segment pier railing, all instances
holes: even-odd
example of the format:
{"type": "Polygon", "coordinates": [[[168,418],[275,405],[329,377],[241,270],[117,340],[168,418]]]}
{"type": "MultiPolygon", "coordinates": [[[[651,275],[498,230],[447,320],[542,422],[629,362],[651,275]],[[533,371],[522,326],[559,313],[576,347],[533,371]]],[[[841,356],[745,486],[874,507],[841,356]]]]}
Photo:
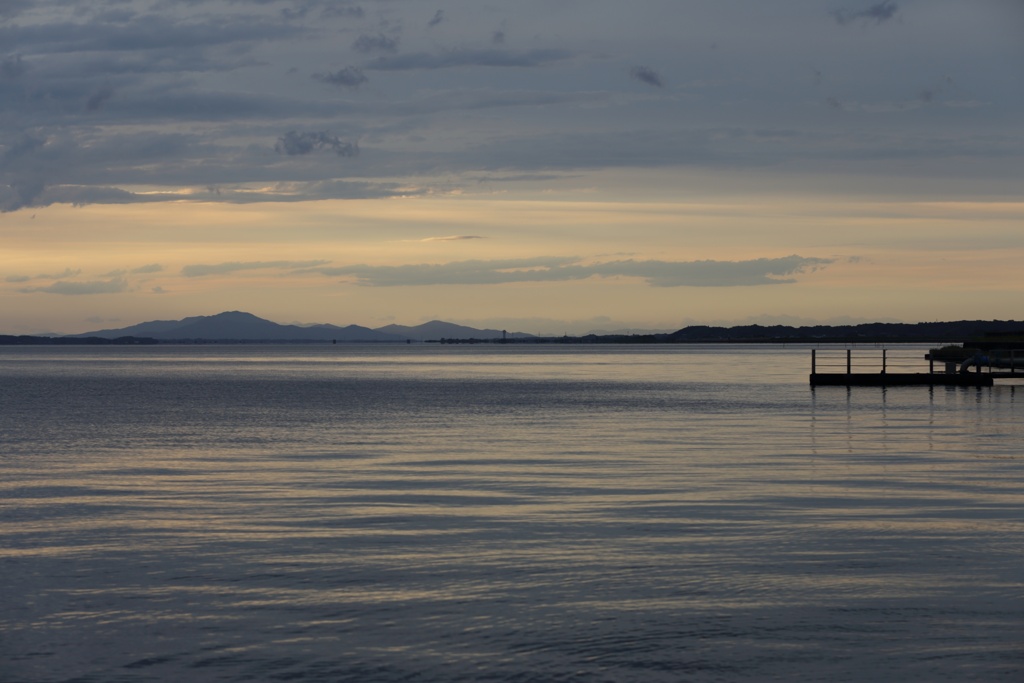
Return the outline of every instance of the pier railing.
{"type": "MultiPolygon", "coordinates": [[[[923,357],[921,349],[895,349],[881,348],[861,349],[848,348],[844,349],[811,349],[811,374],[822,373],[826,374],[891,373],[922,372],[923,357]]],[[[928,366],[929,373],[946,371],[946,363],[930,360],[928,366]]]]}

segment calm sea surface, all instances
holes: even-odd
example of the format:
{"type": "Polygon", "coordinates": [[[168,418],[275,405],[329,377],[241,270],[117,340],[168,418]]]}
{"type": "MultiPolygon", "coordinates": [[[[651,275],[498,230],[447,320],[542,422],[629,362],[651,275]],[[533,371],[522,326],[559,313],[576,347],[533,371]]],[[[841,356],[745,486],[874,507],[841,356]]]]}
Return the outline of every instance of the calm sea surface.
{"type": "Polygon", "coordinates": [[[1024,385],[987,388],[808,388],[809,350],[783,347],[251,346],[119,348],[0,348],[0,682],[233,681],[922,681],[1024,681],[1024,385]]]}

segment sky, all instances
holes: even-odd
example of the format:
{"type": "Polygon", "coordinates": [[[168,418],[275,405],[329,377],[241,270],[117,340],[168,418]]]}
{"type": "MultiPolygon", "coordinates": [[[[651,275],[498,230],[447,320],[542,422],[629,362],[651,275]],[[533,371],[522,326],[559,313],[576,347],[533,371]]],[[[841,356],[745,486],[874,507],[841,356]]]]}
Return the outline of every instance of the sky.
{"type": "Polygon", "coordinates": [[[0,0],[0,334],[73,333],[240,309],[280,323],[414,325],[431,320],[541,334],[678,329],[689,324],[798,324],[1024,318],[1024,2],[1017,0],[90,0],[0,0]]]}

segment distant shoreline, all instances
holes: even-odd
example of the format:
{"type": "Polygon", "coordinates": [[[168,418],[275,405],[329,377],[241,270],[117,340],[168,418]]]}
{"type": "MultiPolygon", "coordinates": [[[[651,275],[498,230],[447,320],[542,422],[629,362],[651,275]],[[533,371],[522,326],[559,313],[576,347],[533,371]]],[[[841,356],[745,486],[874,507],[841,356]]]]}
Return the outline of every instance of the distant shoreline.
{"type": "Polygon", "coordinates": [[[976,343],[988,346],[995,344],[1024,345],[1024,322],[1010,321],[956,321],[931,323],[873,323],[839,326],[807,326],[803,327],[750,325],[731,327],[691,326],[671,333],[586,335],[551,337],[481,337],[393,340],[302,339],[202,338],[162,339],[142,336],[99,337],[58,337],[23,335],[0,335],[0,345],[10,346],[49,345],[134,345],[267,344],[452,344],[684,344],[737,343],[760,344],[817,344],[976,343]]]}

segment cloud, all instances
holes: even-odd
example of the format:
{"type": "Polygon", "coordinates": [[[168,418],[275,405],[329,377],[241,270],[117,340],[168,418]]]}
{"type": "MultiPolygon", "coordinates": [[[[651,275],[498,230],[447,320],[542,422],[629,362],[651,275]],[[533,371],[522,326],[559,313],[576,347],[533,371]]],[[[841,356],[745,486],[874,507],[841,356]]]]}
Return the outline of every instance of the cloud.
{"type": "Polygon", "coordinates": [[[644,278],[653,286],[666,287],[688,286],[695,287],[750,286],[785,284],[797,282],[792,276],[819,269],[834,261],[830,259],[810,258],[792,255],[786,257],[770,259],[765,258],[736,262],[707,260],[688,262],[640,261],[629,260],[600,264],[594,267],[595,274],[607,277],[620,276],[630,276],[644,278]]]}
{"type": "Polygon", "coordinates": [[[311,269],[324,275],[353,277],[357,284],[380,287],[392,286],[471,285],[569,281],[598,277],[633,277],[646,280],[649,285],[661,287],[722,287],[776,285],[797,282],[793,276],[813,271],[833,263],[833,259],[812,258],[792,255],[779,258],[764,258],[745,261],[643,261],[627,260],[584,264],[577,258],[553,257],[483,261],[476,260],[437,264],[422,264],[399,266],[358,265],[311,269]]]}
{"type": "Polygon", "coordinates": [[[291,156],[308,154],[316,150],[331,149],[339,156],[351,157],[359,155],[358,143],[342,141],[337,136],[332,136],[327,132],[314,132],[300,133],[296,131],[290,131],[279,139],[275,146],[275,151],[291,156]]]}
{"type": "Polygon", "coordinates": [[[5,149],[0,157],[0,211],[7,212],[30,206],[37,205],[37,200],[46,188],[46,170],[47,162],[44,157],[48,150],[44,150],[50,140],[45,136],[23,132],[17,140],[4,145],[5,149]]]}
{"type": "Polygon", "coordinates": [[[397,38],[391,38],[381,33],[374,35],[362,34],[353,42],[352,47],[356,52],[365,54],[379,52],[395,53],[398,49],[398,42],[397,38]]]}
{"type": "Polygon", "coordinates": [[[524,52],[516,52],[493,49],[455,49],[437,53],[416,53],[391,57],[381,57],[365,65],[369,69],[390,71],[413,70],[427,70],[474,66],[487,67],[532,67],[545,66],[555,62],[569,59],[572,55],[565,50],[553,49],[537,49],[524,52]]]}
{"type": "Polygon", "coordinates": [[[323,0],[322,4],[323,8],[321,14],[324,18],[333,17],[355,18],[361,19],[365,16],[365,12],[362,6],[356,5],[347,7],[338,2],[338,0],[323,0]]]}
{"type": "Polygon", "coordinates": [[[898,4],[893,0],[883,0],[883,1],[870,6],[866,9],[853,11],[845,9],[840,9],[836,10],[832,13],[836,20],[841,25],[846,25],[859,20],[870,23],[880,24],[893,18],[898,12],[898,4]]]}
{"type": "MultiPolygon", "coordinates": [[[[321,20],[339,17],[361,19],[366,15],[364,10],[360,5],[348,6],[336,0],[304,0],[296,7],[282,8],[279,15],[286,20],[300,20],[306,17],[314,10],[319,10],[318,16],[321,20]]],[[[269,4],[274,0],[254,0],[258,4],[269,4]]]]}
{"type": "Polygon", "coordinates": [[[953,85],[954,81],[950,76],[946,76],[939,82],[922,89],[918,94],[917,98],[921,103],[928,104],[932,104],[939,96],[943,94],[945,89],[953,85]]]}
{"type": "Polygon", "coordinates": [[[308,261],[277,261],[255,262],[229,262],[217,264],[206,264],[188,265],[182,268],[181,274],[187,277],[200,277],[249,270],[282,269],[292,270],[297,269],[306,269],[324,265],[330,261],[318,260],[308,261]]]}
{"type": "Polygon", "coordinates": [[[444,10],[438,9],[435,14],[428,23],[428,27],[432,27],[436,26],[444,21],[445,17],[444,10]]]}
{"type": "Polygon", "coordinates": [[[96,111],[109,99],[114,95],[114,89],[108,86],[102,87],[88,98],[86,102],[86,109],[89,111],[96,111]]]}
{"type": "MultiPolygon", "coordinates": [[[[946,174],[961,172],[964,152],[982,161],[971,168],[1004,185],[1021,156],[1019,144],[1002,145],[975,132],[984,126],[1005,140],[1013,135],[989,124],[1000,96],[993,86],[1003,77],[971,78],[972,73],[998,75],[1005,51],[975,48],[973,40],[998,43],[1000,36],[967,32],[961,45],[941,46],[934,41],[904,46],[922,58],[896,71],[883,69],[901,56],[895,44],[879,43],[864,67],[880,74],[872,89],[856,90],[833,64],[856,64],[857,43],[830,45],[835,54],[813,54],[828,75],[828,90],[814,95],[819,111],[807,106],[790,125],[804,131],[791,147],[717,135],[725,120],[735,127],[772,126],[770,97],[797,98],[780,84],[782,49],[791,68],[811,58],[799,41],[813,39],[812,22],[837,21],[856,24],[897,23],[910,6],[897,0],[836,0],[815,15],[779,11],[784,21],[760,28],[775,31],[762,60],[750,57],[763,48],[734,33],[727,9],[686,13],[682,3],[663,3],[665,23],[679,26],[679,38],[663,45],[647,34],[637,35],[608,3],[587,6],[594,18],[581,34],[576,12],[537,13],[518,7],[499,16],[481,11],[457,16],[451,3],[369,2],[338,0],[51,0],[47,2],[0,0],[0,55],[0,212],[63,203],[80,205],[181,201],[236,203],[395,195],[472,188],[480,174],[502,172],[509,181],[561,169],[581,172],[561,186],[614,183],[613,173],[587,180],[583,172],[635,168],[747,166],[757,176],[770,165],[803,165],[769,177],[782,178],[818,162],[859,172],[903,174],[888,141],[905,140],[915,149],[933,141],[909,116],[876,117],[877,134],[857,136],[836,115],[819,123],[837,127],[832,136],[816,129],[821,111],[841,103],[849,114],[874,111],[857,104],[901,92],[903,109],[946,106],[942,143],[933,146],[946,174]],[[944,50],[971,93],[956,100],[931,81],[944,50]],[[692,50],[712,33],[731,50],[720,50],[715,60],[698,62],[692,50]],[[462,42],[443,47],[433,40],[457,21],[470,22],[462,42]],[[656,101],[633,90],[678,88],[677,97],[656,101]],[[365,89],[380,84],[376,97],[339,97],[339,89],[365,89]],[[732,79],[733,58],[750,64],[750,79],[732,79]],[[363,154],[359,164],[340,163],[336,155],[353,156],[372,140],[373,154],[363,154]],[[700,64],[687,80],[675,83],[678,64],[700,64]],[[511,45],[512,28],[529,43],[511,45]],[[433,31],[425,27],[432,18],[444,19],[433,31]],[[415,38],[399,31],[420,27],[415,38]]],[[[921,15],[938,10],[915,3],[921,15]]]]}
{"type": "Polygon", "coordinates": [[[115,278],[110,280],[102,281],[75,282],[71,281],[60,281],[44,287],[33,287],[20,289],[20,293],[45,293],[63,295],[87,295],[117,293],[128,291],[128,282],[121,278],[115,278]]]}
{"type": "Polygon", "coordinates": [[[63,272],[54,274],[38,274],[34,276],[27,276],[23,275],[9,276],[5,278],[5,282],[17,283],[26,282],[34,280],[58,280],[79,275],[82,271],[79,269],[66,268],[63,272]]]}
{"type": "Polygon", "coordinates": [[[454,235],[450,236],[429,237],[418,241],[422,242],[452,241],[485,239],[484,237],[475,235],[454,235]]]}
{"type": "Polygon", "coordinates": [[[162,272],[164,269],[162,265],[154,263],[139,267],[129,271],[134,274],[142,274],[162,272]]]}
{"type": "Polygon", "coordinates": [[[10,19],[16,17],[24,11],[30,8],[33,4],[31,0],[0,0],[0,19],[10,19]]]}
{"type": "Polygon", "coordinates": [[[633,79],[646,83],[653,86],[661,88],[664,84],[659,74],[649,67],[643,66],[635,66],[630,70],[630,74],[633,79]]]}
{"type": "MultiPolygon", "coordinates": [[[[281,10],[281,17],[290,20],[296,20],[304,18],[318,9],[318,17],[323,19],[335,16],[358,18],[363,18],[367,14],[359,5],[351,6],[346,6],[337,0],[303,0],[297,2],[295,7],[286,7],[281,10]]],[[[255,4],[272,4],[273,0],[249,0],[255,4]]]]}
{"type": "Polygon", "coordinates": [[[150,192],[139,194],[112,187],[75,185],[60,185],[48,186],[40,185],[29,201],[23,202],[12,197],[0,188],[0,212],[14,211],[26,207],[43,207],[61,203],[82,206],[93,204],[114,204],[147,203],[165,201],[179,201],[184,198],[179,194],[171,192],[150,192]],[[4,198],[13,199],[9,204],[4,198]]]}
{"type": "MultiPolygon", "coordinates": [[[[825,104],[831,108],[841,110],[858,111],[868,113],[890,113],[910,111],[927,106],[943,106],[951,108],[960,108],[965,104],[955,101],[949,101],[942,98],[947,88],[953,86],[954,82],[951,77],[947,76],[941,80],[919,90],[915,96],[899,101],[879,101],[867,103],[861,102],[841,102],[834,97],[826,97],[825,104]]],[[[982,103],[971,103],[976,107],[982,103]]]]}
{"type": "Polygon", "coordinates": [[[24,75],[28,70],[28,66],[20,54],[14,54],[6,56],[0,63],[0,77],[7,79],[17,79],[24,75]]]}
{"type": "Polygon", "coordinates": [[[29,207],[45,205],[37,200],[47,187],[43,178],[26,176],[12,181],[5,187],[0,186],[0,212],[9,212],[29,207]]]}
{"type": "Polygon", "coordinates": [[[23,133],[16,142],[5,145],[5,150],[3,156],[5,162],[25,156],[37,150],[45,145],[47,141],[46,136],[38,136],[27,133],[23,133]]]}
{"type": "Polygon", "coordinates": [[[367,82],[368,79],[360,68],[352,66],[347,66],[342,69],[334,73],[320,74],[315,74],[311,77],[319,81],[330,84],[354,89],[367,82]]]}
{"type": "Polygon", "coordinates": [[[136,51],[167,50],[198,50],[208,47],[231,46],[236,49],[261,42],[299,36],[305,29],[290,26],[272,18],[249,12],[218,15],[221,21],[213,21],[213,16],[207,14],[203,19],[180,18],[172,12],[141,14],[129,21],[107,21],[97,18],[86,24],[76,21],[53,21],[48,24],[12,26],[5,36],[18,42],[43,43],[53,53],[107,52],[124,53],[136,51]]]}

